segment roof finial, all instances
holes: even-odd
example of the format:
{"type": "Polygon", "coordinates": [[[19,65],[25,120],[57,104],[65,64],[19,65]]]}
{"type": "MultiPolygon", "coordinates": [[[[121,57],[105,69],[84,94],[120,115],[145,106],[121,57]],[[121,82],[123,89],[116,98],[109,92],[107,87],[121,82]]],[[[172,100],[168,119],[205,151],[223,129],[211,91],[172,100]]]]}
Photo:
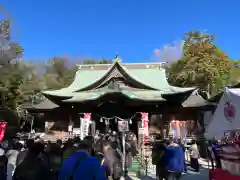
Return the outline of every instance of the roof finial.
{"type": "Polygon", "coordinates": [[[114,59],[114,61],[120,63],[121,61],[121,59],[119,55],[118,54],[117,52],[116,55],[114,59]]]}

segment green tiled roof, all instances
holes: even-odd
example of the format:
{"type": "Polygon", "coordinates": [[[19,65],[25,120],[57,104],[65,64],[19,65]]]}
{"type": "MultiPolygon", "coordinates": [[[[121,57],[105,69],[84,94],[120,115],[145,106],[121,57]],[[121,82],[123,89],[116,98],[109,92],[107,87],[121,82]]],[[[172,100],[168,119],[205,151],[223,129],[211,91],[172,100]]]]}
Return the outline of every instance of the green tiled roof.
{"type": "Polygon", "coordinates": [[[107,72],[107,70],[78,70],[75,75],[75,77],[73,83],[69,86],[68,87],[57,90],[49,91],[43,91],[43,94],[46,94],[56,96],[64,96],[62,97],[72,96],[72,92],[74,92],[84,88],[92,84],[104,76],[107,72]]]}
{"type": "MultiPolygon", "coordinates": [[[[127,69],[124,64],[118,63],[120,62],[115,61],[109,68],[104,70],[100,69],[79,69],[76,73],[75,78],[72,84],[66,88],[58,90],[50,91],[44,91],[43,94],[57,97],[66,97],[71,99],[65,100],[65,102],[83,101],[87,99],[91,100],[96,99],[108,93],[116,92],[116,90],[103,89],[98,91],[88,90],[90,91],[82,91],[86,88],[103,79],[107,77],[107,76],[112,70],[118,66],[121,69],[134,81],[147,87],[147,89],[142,91],[132,91],[126,90],[128,91],[122,89],[119,93],[121,93],[129,98],[134,99],[157,100],[164,100],[161,95],[175,94],[184,92],[188,92],[193,90],[196,88],[186,88],[174,87],[168,84],[166,76],[165,69],[159,67],[154,66],[148,67],[148,66],[140,68],[131,68],[127,69]]],[[[140,65],[138,64],[131,64],[134,65],[140,65]]]]}
{"type": "MultiPolygon", "coordinates": [[[[166,93],[177,93],[192,90],[195,88],[182,88],[170,86],[167,81],[165,70],[166,69],[158,68],[153,68],[131,69],[127,69],[123,66],[125,65],[120,65],[130,77],[139,82],[154,89],[159,90],[166,93]]],[[[44,91],[43,94],[51,95],[56,96],[66,96],[64,97],[72,96],[72,92],[75,92],[87,87],[91,85],[105,76],[111,68],[107,69],[109,70],[93,70],[95,69],[87,70],[81,70],[81,69],[76,72],[75,78],[72,84],[66,88],[60,89],[61,90],[48,91],[44,91]]]]}
{"type": "MultiPolygon", "coordinates": [[[[160,92],[158,91],[150,91],[152,90],[146,91],[135,91],[121,90],[117,93],[120,93],[124,96],[128,97],[130,99],[140,100],[151,101],[165,101],[165,99],[163,99],[160,92]]],[[[116,90],[107,89],[105,90],[101,90],[89,91],[83,92],[73,93],[73,97],[62,102],[76,102],[83,101],[94,100],[102,97],[108,94],[115,93],[117,92],[115,91],[116,90]]]]}

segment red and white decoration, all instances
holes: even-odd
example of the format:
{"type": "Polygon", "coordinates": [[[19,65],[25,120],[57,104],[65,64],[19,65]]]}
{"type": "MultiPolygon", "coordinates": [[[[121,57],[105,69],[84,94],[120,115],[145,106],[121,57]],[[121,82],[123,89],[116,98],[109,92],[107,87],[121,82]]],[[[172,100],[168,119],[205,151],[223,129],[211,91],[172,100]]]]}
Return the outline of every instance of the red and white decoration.
{"type": "Polygon", "coordinates": [[[143,127],[145,132],[144,135],[143,143],[145,144],[146,142],[146,135],[147,137],[149,133],[148,130],[149,122],[149,118],[148,113],[146,113],[142,112],[141,115],[142,127],[143,127]]]}
{"type": "Polygon", "coordinates": [[[240,145],[239,147],[240,139],[240,113],[239,109],[240,105],[240,88],[225,88],[224,92],[215,111],[211,121],[208,127],[207,126],[207,131],[206,135],[208,138],[223,139],[229,143],[223,144],[217,149],[221,162],[222,169],[215,169],[210,172],[210,180],[223,180],[227,179],[232,180],[240,180],[240,160],[239,156],[240,152],[240,145]]]}
{"type": "Polygon", "coordinates": [[[82,118],[86,119],[91,120],[91,113],[84,113],[84,117],[82,118]]]}
{"type": "Polygon", "coordinates": [[[223,139],[224,137],[224,132],[234,130],[240,129],[240,88],[225,88],[225,89],[217,107],[210,122],[208,127],[206,129],[206,134],[207,138],[212,139],[212,138],[219,139],[223,139]]]}
{"type": "Polygon", "coordinates": [[[129,126],[128,121],[122,120],[120,121],[118,121],[118,130],[121,132],[125,132],[129,131],[129,126]]]}
{"type": "Polygon", "coordinates": [[[80,135],[81,139],[84,139],[84,137],[88,136],[89,130],[89,126],[91,122],[91,113],[84,113],[83,118],[81,118],[81,130],[80,135]]]}

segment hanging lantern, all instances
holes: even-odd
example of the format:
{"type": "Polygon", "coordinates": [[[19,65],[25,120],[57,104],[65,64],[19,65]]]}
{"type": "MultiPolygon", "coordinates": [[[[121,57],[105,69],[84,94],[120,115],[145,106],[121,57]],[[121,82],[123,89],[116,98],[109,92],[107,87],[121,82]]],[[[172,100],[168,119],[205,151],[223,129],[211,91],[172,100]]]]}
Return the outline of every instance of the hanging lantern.
{"type": "Polygon", "coordinates": [[[176,127],[177,123],[176,121],[172,121],[171,123],[174,127],[175,125],[176,127]]]}
{"type": "Polygon", "coordinates": [[[182,127],[184,126],[184,122],[179,122],[179,126],[182,127]]]}
{"type": "Polygon", "coordinates": [[[115,123],[117,123],[117,118],[115,116],[115,123]]]}
{"type": "Polygon", "coordinates": [[[100,118],[100,122],[103,122],[103,120],[104,119],[100,118]]]}
{"type": "Polygon", "coordinates": [[[132,124],[132,120],[130,118],[129,123],[130,124],[132,124]]]}

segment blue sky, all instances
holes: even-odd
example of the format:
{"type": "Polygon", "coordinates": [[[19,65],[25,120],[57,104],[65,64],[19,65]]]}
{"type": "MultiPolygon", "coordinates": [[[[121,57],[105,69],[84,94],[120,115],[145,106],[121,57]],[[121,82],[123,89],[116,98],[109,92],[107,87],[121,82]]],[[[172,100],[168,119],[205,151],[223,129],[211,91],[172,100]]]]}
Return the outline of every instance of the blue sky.
{"type": "Polygon", "coordinates": [[[240,5],[240,1],[236,0],[221,1],[213,0],[202,0],[200,1],[188,0],[88,0],[0,0],[0,2],[13,20],[13,38],[21,44],[25,50],[25,58],[32,60],[40,60],[50,58],[54,56],[60,56],[67,55],[73,57],[81,57],[86,56],[100,58],[113,58],[118,53],[125,62],[144,62],[156,60],[154,57],[154,50],[161,49],[165,45],[180,41],[185,31],[194,30],[208,31],[206,32],[216,34],[216,42],[231,58],[240,59],[240,13],[239,9],[240,5]]]}

